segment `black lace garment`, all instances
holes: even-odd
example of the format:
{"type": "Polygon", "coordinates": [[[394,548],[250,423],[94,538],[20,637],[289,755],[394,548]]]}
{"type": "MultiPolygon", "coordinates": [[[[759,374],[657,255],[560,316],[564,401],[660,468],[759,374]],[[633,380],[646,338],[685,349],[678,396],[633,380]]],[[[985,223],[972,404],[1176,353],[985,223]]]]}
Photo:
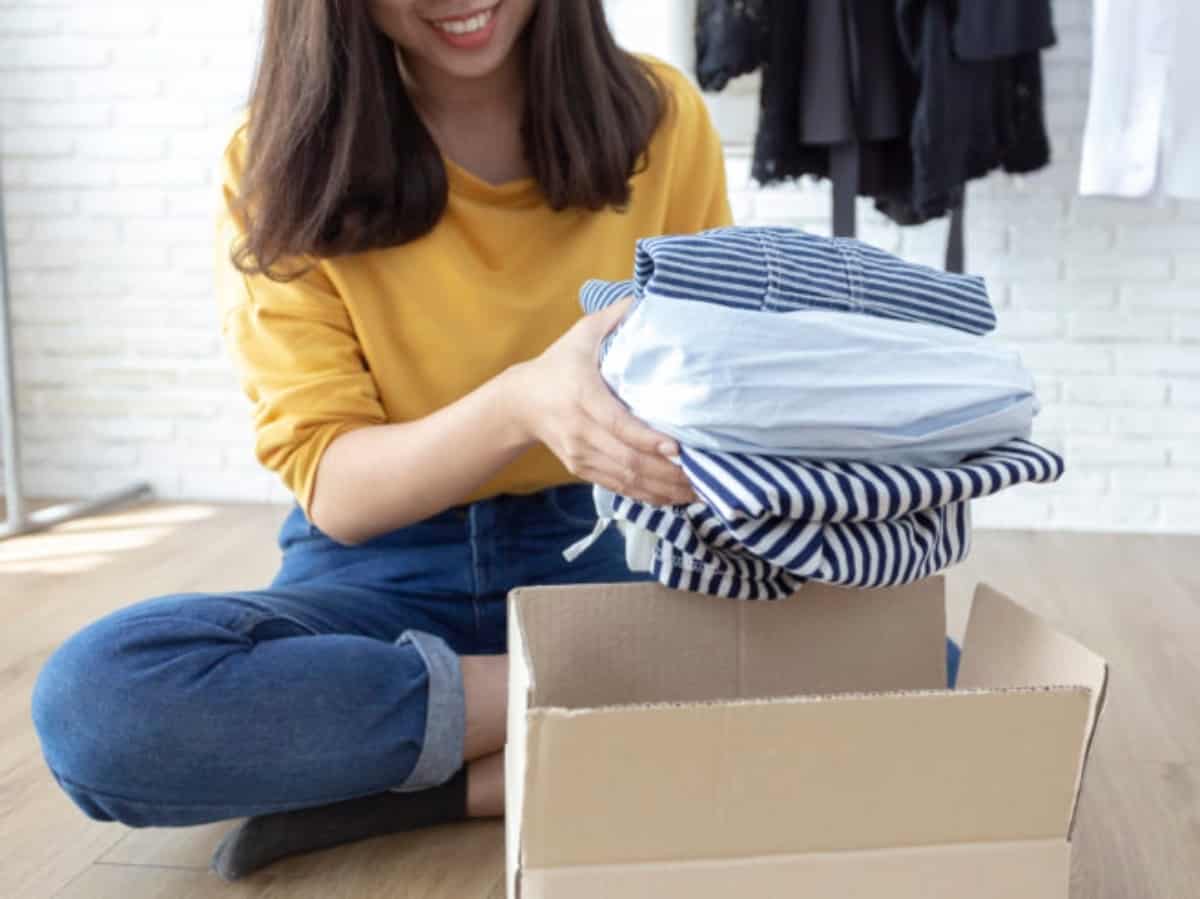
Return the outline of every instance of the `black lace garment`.
{"type": "Polygon", "coordinates": [[[854,141],[859,151],[860,194],[874,197],[880,210],[902,224],[916,224],[945,214],[960,201],[965,183],[998,167],[1015,172],[1033,171],[1049,162],[1049,145],[1043,121],[1040,49],[1054,43],[1048,0],[699,0],[696,24],[697,77],[704,90],[719,91],[734,77],[762,69],[760,112],[751,174],[759,183],[768,184],[804,175],[829,176],[829,147],[854,141]]]}

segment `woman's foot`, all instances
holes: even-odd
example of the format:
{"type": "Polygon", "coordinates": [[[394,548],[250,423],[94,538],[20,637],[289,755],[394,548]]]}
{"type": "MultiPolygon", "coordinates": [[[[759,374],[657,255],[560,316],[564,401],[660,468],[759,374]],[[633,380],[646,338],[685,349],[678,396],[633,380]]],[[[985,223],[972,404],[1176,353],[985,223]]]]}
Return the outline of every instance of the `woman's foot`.
{"type": "Polygon", "coordinates": [[[467,770],[464,766],[448,783],[430,789],[412,792],[388,792],[317,807],[270,814],[250,818],[225,836],[214,852],[211,867],[223,879],[231,881],[240,879],[283,858],[371,838],[461,820],[467,816],[467,770]]]}

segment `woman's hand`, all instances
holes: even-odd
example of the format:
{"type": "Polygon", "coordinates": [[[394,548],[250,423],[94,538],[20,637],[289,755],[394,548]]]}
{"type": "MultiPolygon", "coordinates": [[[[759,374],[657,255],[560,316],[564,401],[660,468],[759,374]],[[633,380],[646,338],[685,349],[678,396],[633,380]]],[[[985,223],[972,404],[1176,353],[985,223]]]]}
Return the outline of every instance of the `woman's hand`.
{"type": "Polygon", "coordinates": [[[667,458],[678,454],[678,444],[637,421],[613,394],[599,374],[598,362],[601,343],[628,310],[633,298],[627,298],[599,312],[585,317],[537,358],[513,368],[512,394],[520,425],[529,436],[545,444],[574,475],[641,502],[657,505],[684,504],[696,499],[684,472],[667,458]]]}

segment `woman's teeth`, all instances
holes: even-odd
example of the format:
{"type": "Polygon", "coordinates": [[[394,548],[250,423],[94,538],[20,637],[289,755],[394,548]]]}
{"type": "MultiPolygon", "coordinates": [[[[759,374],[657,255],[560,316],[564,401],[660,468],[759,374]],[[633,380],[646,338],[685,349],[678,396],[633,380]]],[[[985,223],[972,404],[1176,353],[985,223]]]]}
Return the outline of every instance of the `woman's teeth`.
{"type": "Polygon", "coordinates": [[[467,19],[451,20],[433,23],[437,28],[454,35],[467,35],[481,30],[489,24],[494,14],[494,10],[489,9],[467,19]]]}

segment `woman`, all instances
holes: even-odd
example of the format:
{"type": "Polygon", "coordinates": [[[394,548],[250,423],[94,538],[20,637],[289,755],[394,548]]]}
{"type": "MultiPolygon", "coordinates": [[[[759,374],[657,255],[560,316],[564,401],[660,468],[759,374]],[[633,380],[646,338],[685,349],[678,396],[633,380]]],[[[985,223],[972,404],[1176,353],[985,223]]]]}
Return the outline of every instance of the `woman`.
{"type": "Polygon", "coordinates": [[[506,677],[505,596],[516,585],[628,580],[617,533],[572,566],[560,554],[593,524],[588,481],[658,504],[687,502],[691,488],[669,459],[678,447],[633,419],[606,389],[595,368],[599,344],[626,306],[581,319],[575,293],[585,278],[627,278],[636,239],[726,225],[730,220],[720,146],[697,93],[677,71],[624,54],[612,41],[599,0],[268,0],[265,44],[246,124],[227,149],[220,248],[223,330],[254,408],[259,459],[281,476],[298,501],[279,535],[284,563],[270,588],[242,593],[161,597],[120,610],[72,637],[48,662],[35,689],[34,716],[49,766],[65,790],[91,817],[139,826],[187,825],[245,816],[251,820],[227,836],[213,860],[218,873],[234,879],[286,855],[462,817],[502,815],[506,677]]]}

